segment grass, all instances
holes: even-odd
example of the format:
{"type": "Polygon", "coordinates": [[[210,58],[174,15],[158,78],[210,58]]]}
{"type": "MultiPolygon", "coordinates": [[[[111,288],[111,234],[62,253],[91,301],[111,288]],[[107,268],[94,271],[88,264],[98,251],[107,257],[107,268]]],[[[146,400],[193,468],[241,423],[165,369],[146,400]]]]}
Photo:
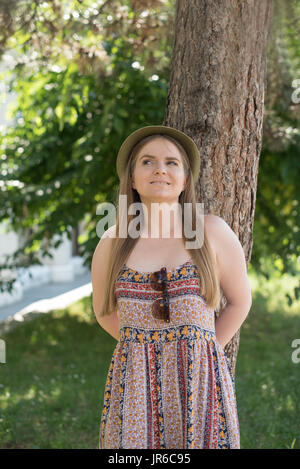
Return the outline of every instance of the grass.
{"type": "Polygon", "coordinates": [[[40,315],[15,327],[0,337],[6,341],[6,364],[0,364],[0,448],[97,448],[98,442],[99,422],[105,382],[111,356],[117,342],[101,329],[92,314],[90,298],[85,298],[66,309],[40,315]]]}
{"type": "MultiPolygon", "coordinates": [[[[6,341],[6,364],[0,364],[0,448],[98,448],[99,423],[102,410],[104,386],[112,353],[117,342],[99,327],[91,308],[91,298],[87,297],[64,310],[56,310],[46,314],[41,314],[13,327],[8,331],[0,330],[0,337],[6,341]]],[[[300,314],[299,302],[289,307],[284,303],[284,294],[291,286],[290,279],[273,279],[266,283],[251,275],[253,298],[252,308],[241,330],[239,351],[235,379],[242,448],[300,448],[300,410],[299,406],[300,364],[293,363],[291,342],[296,338],[300,338],[300,314]]]]}
{"type": "MultiPolygon", "coordinates": [[[[250,279],[253,295],[253,303],[249,314],[241,329],[240,344],[236,369],[236,390],[241,433],[241,448],[300,448],[300,407],[299,403],[300,375],[300,363],[293,363],[292,354],[296,349],[291,346],[294,339],[300,339],[300,302],[294,302],[289,308],[284,299],[285,293],[291,290],[297,281],[288,277],[273,278],[269,281],[258,279],[252,274],[250,279]]],[[[297,354],[300,359],[300,346],[297,354]]]]}

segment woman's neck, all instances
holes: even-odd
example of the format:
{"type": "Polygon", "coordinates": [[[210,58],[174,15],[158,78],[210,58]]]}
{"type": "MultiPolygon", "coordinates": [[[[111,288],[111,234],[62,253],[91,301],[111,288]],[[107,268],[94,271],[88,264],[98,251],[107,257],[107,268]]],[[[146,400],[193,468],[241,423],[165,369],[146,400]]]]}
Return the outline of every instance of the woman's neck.
{"type": "Polygon", "coordinates": [[[177,203],[174,205],[165,203],[161,204],[157,203],[158,204],[151,204],[150,207],[146,205],[148,214],[147,212],[148,217],[144,217],[145,223],[141,233],[141,237],[164,238],[182,238],[182,225],[181,214],[177,203]]]}

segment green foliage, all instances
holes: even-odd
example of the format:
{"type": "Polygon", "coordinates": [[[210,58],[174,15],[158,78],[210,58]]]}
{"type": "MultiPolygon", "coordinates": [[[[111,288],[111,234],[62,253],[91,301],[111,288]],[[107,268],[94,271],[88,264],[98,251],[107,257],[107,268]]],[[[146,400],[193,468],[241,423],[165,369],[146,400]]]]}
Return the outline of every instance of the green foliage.
{"type": "Polygon", "coordinates": [[[264,147],[261,154],[261,159],[257,195],[256,216],[254,228],[254,239],[257,240],[251,259],[252,264],[267,273],[262,264],[264,257],[271,257],[274,267],[280,271],[296,274],[295,263],[300,254],[299,231],[299,203],[300,197],[298,184],[300,167],[300,138],[298,143],[290,144],[286,150],[276,152],[264,147]]]}
{"type": "MultiPolygon", "coordinates": [[[[86,0],[79,2],[17,2],[5,2],[5,17],[11,19],[0,46],[17,52],[16,64],[10,73],[3,74],[1,78],[10,80],[10,90],[17,93],[17,103],[11,114],[14,123],[4,130],[0,138],[1,203],[0,208],[0,221],[6,219],[13,229],[23,234],[25,244],[0,267],[27,265],[40,262],[38,254],[42,257],[50,254],[50,248],[61,242],[53,237],[66,231],[70,238],[72,228],[80,221],[84,220],[88,234],[80,239],[81,247],[80,253],[89,266],[97,242],[96,227],[97,223],[96,206],[103,201],[114,201],[118,184],[115,166],[115,159],[121,143],[133,130],[148,124],[159,124],[163,121],[166,102],[173,34],[175,1],[120,2],[116,0],[101,2],[86,0]]],[[[268,58],[263,139],[259,167],[254,230],[254,239],[251,262],[256,271],[268,276],[270,262],[281,273],[298,274],[297,265],[299,257],[299,192],[300,104],[292,101],[293,81],[300,76],[300,47],[299,43],[300,19],[299,3],[279,0],[276,5],[268,58]]],[[[298,297],[300,286],[295,288],[293,296],[286,296],[289,303],[298,297]]],[[[10,288],[13,282],[6,281],[2,284],[10,288]]]]}
{"type": "MultiPolygon", "coordinates": [[[[139,126],[162,123],[167,89],[165,78],[153,79],[132,66],[133,59],[128,49],[118,41],[119,45],[111,59],[111,72],[105,76],[83,75],[75,63],[66,64],[64,68],[55,67],[50,70],[26,71],[18,74],[14,71],[10,86],[19,96],[13,113],[14,123],[0,139],[2,183],[2,202],[0,208],[0,220],[8,218],[13,227],[25,232],[28,228],[33,230],[32,236],[27,237],[24,246],[29,254],[35,252],[37,239],[41,254],[48,252],[54,235],[66,231],[70,238],[72,226],[84,219],[88,230],[88,239],[82,245],[82,253],[89,264],[96,241],[96,205],[103,200],[114,200],[118,180],[115,168],[116,155],[122,141],[139,126]],[[46,234],[49,244],[42,245],[46,234]]],[[[19,263],[23,250],[18,252],[19,263]]],[[[16,255],[12,261],[18,262],[16,255]]]]}
{"type": "MultiPolygon", "coordinates": [[[[271,264],[280,274],[287,273],[299,277],[300,242],[300,213],[299,209],[300,193],[299,179],[300,175],[300,47],[299,37],[300,25],[300,7],[299,2],[287,2],[280,0],[276,5],[269,50],[267,68],[268,72],[265,101],[264,128],[262,147],[259,165],[255,220],[253,235],[254,243],[251,260],[252,266],[268,278],[271,264]],[[294,82],[298,77],[298,85],[294,82]]],[[[294,288],[293,295],[285,295],[289,304],[299,297],[300,284],[294,288]]]]}

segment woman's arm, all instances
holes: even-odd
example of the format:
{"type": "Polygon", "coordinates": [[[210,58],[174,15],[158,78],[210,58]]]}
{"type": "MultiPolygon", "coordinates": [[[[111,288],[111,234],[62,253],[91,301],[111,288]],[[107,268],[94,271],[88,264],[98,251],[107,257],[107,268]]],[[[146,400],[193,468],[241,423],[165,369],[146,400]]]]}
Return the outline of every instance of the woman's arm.
{"type": "Polygon", "coordinates": [[[251,290],[247,273],[247,267],[243,249],[237,236],[223,219],[214,215],[209,215],[205,220],[209,229],[208,234],[216,253],[219,281],[223,292],[227,300],[227,304],[220,312],[219,316],[215,322],[215,328],[217,340],[223,348],[228,343],[239,329],[245,320],[250,310],[252,302],[251,290]]]}
{"type": "Polygon", "coordinates": [[[104,298],[104,291],[105,283],[107,278],[109,265],[108,266],[109,254],[111,247],[112,238],[105,236],[106,231],[98,244],[93,255],[91,267],[91,274],[93,294],[93,307],[96,318],[101,327],[119,342],[119,324],[118,313],[117,309],[113,314],[102,316],[99,315],[104,298]]]}
{"type": "Polygon", "coordinates": [[[119,341],[120,338],[119,333],[119,323],[118,314],[116,311],[115,313],[101,317],[96,317],[98,322],[102,328],[118,341],[119,341]]]}

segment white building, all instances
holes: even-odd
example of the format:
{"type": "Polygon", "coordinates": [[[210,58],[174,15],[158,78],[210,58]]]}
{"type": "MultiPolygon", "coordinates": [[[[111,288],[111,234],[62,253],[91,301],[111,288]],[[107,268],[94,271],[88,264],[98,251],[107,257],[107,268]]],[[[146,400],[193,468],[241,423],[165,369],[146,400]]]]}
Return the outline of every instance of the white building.
{"type": "MultiPolygon", "coordinates": [[[[12,274],[16,279],[12,293],[4,292],[0,292],[0,308],[18,301],[22,299],[24,291],[32,287],[48,283],[61,283],[73,281],[76,276],[86,273],[89,270],[83,266],[83,259],[78,254],[78,245],[77,240],[78,236],[84,232],[84,224],[80,223],[78,229],[73,230],[72,235],[73,239],[69,240],[66,235],[63,235],[63,243],[56,249],[50,251],[53,256],[52,259],[48,257],[40,258],[42,265],[33,265],[27,268],[18,268],[13,274],[7,270],[5,273],[9,276],[12,274]]],[[[20,247],[20,239],[17,233],[13,231],[8,231],[7,227],[4,223],[0,223],[0,262],[4,264],[5,255],[10,254],[20,247]]]]}

